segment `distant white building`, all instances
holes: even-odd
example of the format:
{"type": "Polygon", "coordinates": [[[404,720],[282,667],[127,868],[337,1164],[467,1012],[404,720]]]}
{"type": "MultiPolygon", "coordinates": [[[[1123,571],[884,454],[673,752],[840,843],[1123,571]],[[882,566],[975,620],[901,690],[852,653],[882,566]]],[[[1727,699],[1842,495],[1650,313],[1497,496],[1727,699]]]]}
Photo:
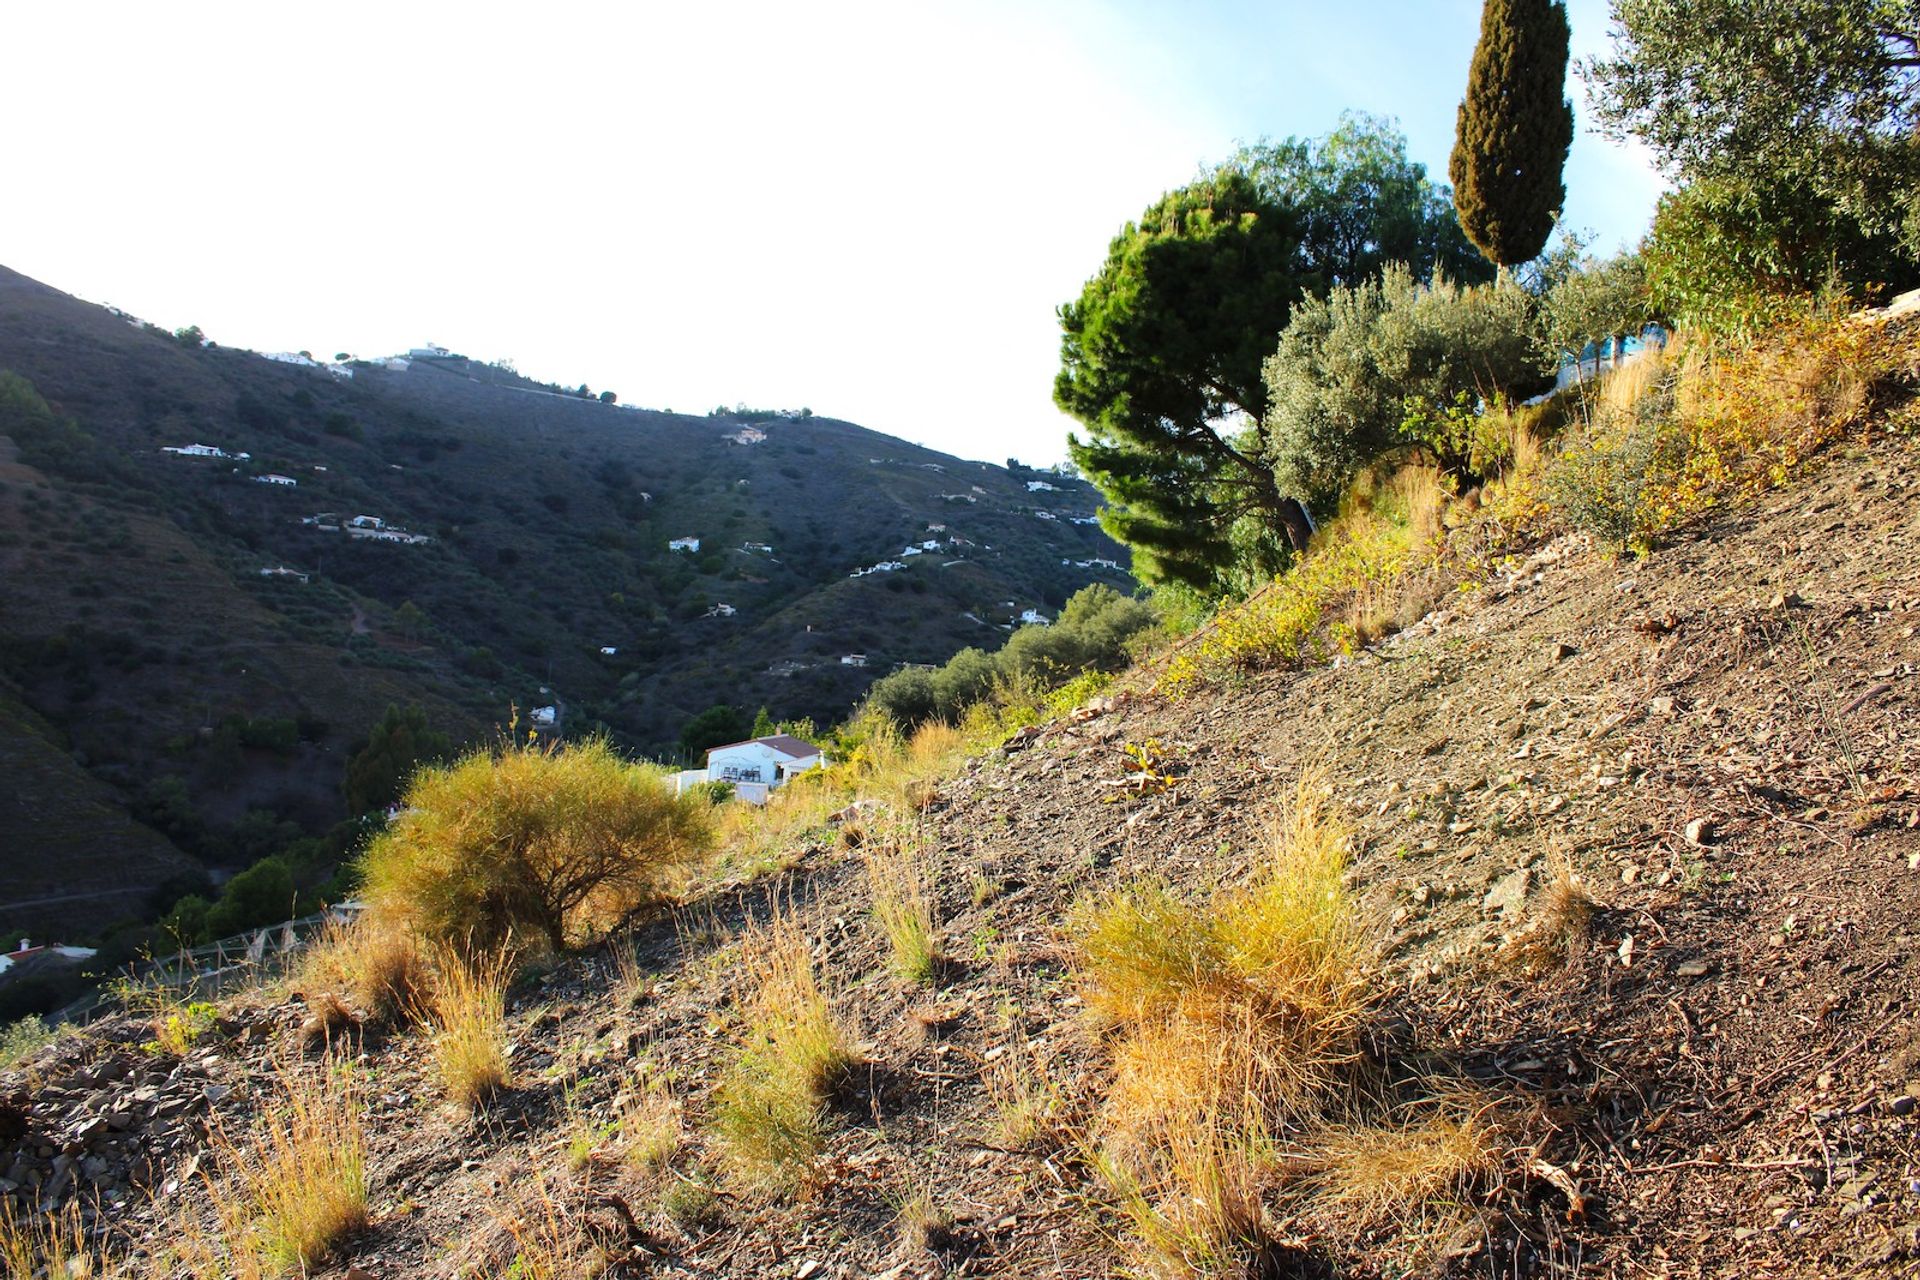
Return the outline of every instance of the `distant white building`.
{"type": "Polygon", "coordinates": [[[383,518],[369,515],[357,515],[347,520],[346,524],[351,527],[373,529],[377,530],[383,528],[385,524],[383,518]]]}
{"type": "Polygon", "coordinates": [[[726,434],[723,438],[734,443],[742,445],[752,445],[764,442],[767,438],[766,432],[752,426],[745,426],[736,431],[726,434]]]}
{"type": "Polygon", "coordinates": [[[732,617],[736,615],[737,611],[736,607],[726,603],[716,603],[702,616],[709,617],[732,617]]]}
{"type": "Polygon", "coordinates": [[[679,552],[698,553],[702,541],[697,537],[683,537],[670,540],[668,544],[670,552],[679,552]]]}
{"type": "Polygon", "coordinates": [[[600,646],[599,651],[600,655],[609,657],[617,655],[618,650],[616,646],[600,646]]]}
{"type": "Polygon", "coordinates": [[[256,483],[260,483],[288,487],[296,487],[299,481],[295,478],[276,473],[267,473],[254,478],[256,483]]]}
{"type": "Polygon", "coordinates": [[[429,343],[426,347],[411,348],[408,353],[408,359],[444,359],[449,358],[453,355],[449,350],[436,344],[429,343]]]}
{"type": "Polygon", "coordinates": [[[283,566],[264,567],[259,570],[260,576],[269,578],[278,577],[287,577],[294,578],[303,583],[309,582],[309,574],[283,566]]]}
{"type": "Polygon", "coordinates": [[[1058,492],[1057,486],[1045,481],[1028,481],[1025,488],[1030,492],[1058,492]]]}
{"type": "Polygon", "coordinates": [[[1028,608],[1022,612],[1019,618],[1020,623],[1030,625],[1050,625],[1050,619],[1036,609],[1028,608]]]}
{"type": "Polygon", "coordinates": [[[841,656],[839,660],[841,665],[852,667],[865,668],[868,664],[867,654],[862,653],[852,653],[841,656]]]}
{"type": "Polygon", "coordinates": [[[230,455],[222,448],[195,443],[184,446],[163,446],[160,451],[180,456],[193,457],[226,458],[235,456],[246,458],[246,454],[230,455]]]}
{"type": "Polygon", "coordinates": [[[770,544],[759,542],[744,542],[741,549],[746,552],[753,553],[772,554],[774,547],[770,544]]]}
{"type": "Polygon", "coordinates": [[[532,709],[529,714],[530,723],[536,727],[552,727],[557,723],[558,713],[556,706],[549,705],[532,709]]]}
{"type": "Polygon", "coordinates": [[[823,766],[825,758],[819,747],[785,734],[776,734],[712,748],[707,754],[705,770],[686,770],[676,776],[676,790],[683,791],[689,786],[701,782],[729,782],[734,784],[737,797],[750,803],[763,804],[769,793],[797,775],[823,766]]]}
{"type": "Polygon", "coordinates": [[[1047,521],[1057,521],[1057,517],[1052,512],[1044,510],[1037,510],[1033,513],[1037,518],[1047,521]]]}

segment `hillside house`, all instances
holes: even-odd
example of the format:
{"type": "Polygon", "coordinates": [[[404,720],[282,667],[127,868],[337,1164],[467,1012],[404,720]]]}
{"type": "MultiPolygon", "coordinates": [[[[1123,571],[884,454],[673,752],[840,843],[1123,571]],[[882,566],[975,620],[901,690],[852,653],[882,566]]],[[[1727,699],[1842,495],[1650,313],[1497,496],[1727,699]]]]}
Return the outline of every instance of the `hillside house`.
{"type": "Polygon", "coordinates": [[[744,426],[737,431],[727,434],[723,438],[731,442],[742,445],[752,445],[764,442],[767,438],[766,432],[752,426],[744,426]]]}
{"type": "Polygon", "coordinates": [[[697,537],[682,537],[670,540],[668,544],[670,552],[698,553],[702,541],[697,537]]]}
{"type": "Polygon", "coordinates": [[[796,775],[820,767],[826,761],[819,747],[785,734],[776,734],[716,747],[708,751],[706,769],[687,771],[679,775],[681,791],[692,781],[733,782],[738,797],[751,803],[764,803],[769,793],[796,775]]]}
{"type": "Polygon", "coordinates": [[[529,713],[529,721],[536,728],[550,728],[556,725],[558,717],[558,710],[556,706],[550,705],[532,709],[529,713]]]}
{"type": "Polygon", "coordinates": [[[617,646],[600,646],[599,651],[600,655],[609,657],[616,656],[618,652],[617,646]]]}
{"type": "Polygon", "coordinates": [[[351,518],[345,523],[350,527],[378,530],[386,526],[383,518],[367,515],[357,515],[351,518]]]}
{"type": "Polygon", "coordinates": [[[1025,488],[1030,492],[1058,492],[1057,486],[1045,481],[1028,481],[1025,488]]]}
{"type": "Polygon", "coordinates": [[[771,555],[774,549],[771,544],[759,542],[744,542],[742,546],[742,550],[749,553],[758,553],[771,555]]]}
{"type": "Polygon", "coordinates": [[[307,583],[309,579],[309,574],[283,566],[264,567],[259,570],[260,576],[268,578],[280,577],[297,579],[300,583],[307,583]]]}
{"type": "Polygon", "coordinates": [[[184,446],[163,446],[161,451],[179,456],[190,457],[223,458],[234,457],[245,459],[251,456],[244,453],[235,455],[229,454],[222,448],[195,443],[184,446]]]}
{"type": "Polygon", "coordinates": [[[736,615],[737,611],[736,607],[726,603],[716,603],[702,616],[707,617],[732,617],[736,615]]]}
{"type": "Polygon", "coordinates": [[[841,656],[839,660],[841,665],[850,667],[865,668],[868,664],[867,654],[862,653],[852,653],[841,656]]]}
{"type": "Polygon", "coordinates": [[[1019,622],[1028,625],[1039,625],[1043,626],[1050,625],[1051,620],[1034,608],[1028,608],[1023,611],[1019,617],[1019,622]]]}
{"type": "Polygon", "coordinates": [[[299,481],[295,478],[276,473],[267,473],[254,478],[256,483],[260,483],[285,487],[296,487],[299,481]]]}

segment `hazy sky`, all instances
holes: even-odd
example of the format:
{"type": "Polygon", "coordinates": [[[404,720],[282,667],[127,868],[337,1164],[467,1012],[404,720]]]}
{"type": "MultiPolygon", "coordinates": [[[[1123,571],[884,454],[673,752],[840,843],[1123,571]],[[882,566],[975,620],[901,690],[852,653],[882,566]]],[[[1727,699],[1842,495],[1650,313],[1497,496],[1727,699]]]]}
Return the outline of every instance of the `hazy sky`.
{"type": "MultiPolygon", "coordinates": [[[[1093,0],[566,4],[187,3],[9,3],[0,14],[0,117],[9,121],[0,262],[62,289],[172,327],[196,322],[218,342],[261,349],[380,355],[432,341],[481,359],[508,357],[534,378],[616,390],[625,402],[701,413],[717,404],[810,408],[971,458],[1059,460],[1069,422],[1051,405],[1059,303],[1075,295],[1121,224],[1244,139],[1326,133],[1344,107],[1399,117],[1416,157],[1442,178],[1480,11],[1480,0],[1271,0],[1267,3],[1093,0]]],[[[1586,131],[1584,118],[1568,169],[1569,221],[1613,245],[1638,238],[1660,186],[1644,159],[1586,131]]],[[[1605,44],[1605,0],[1570,0],[1576,56],[1605,44]]]]}

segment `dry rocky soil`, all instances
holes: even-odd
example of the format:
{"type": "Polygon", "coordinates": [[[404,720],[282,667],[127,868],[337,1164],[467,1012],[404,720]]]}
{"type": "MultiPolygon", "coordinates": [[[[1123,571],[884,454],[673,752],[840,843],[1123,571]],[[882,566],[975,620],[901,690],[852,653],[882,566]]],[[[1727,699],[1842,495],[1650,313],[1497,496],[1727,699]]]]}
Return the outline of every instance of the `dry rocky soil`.
{"type": "MultiPolygon", "coordinates": [[[[1070,1147],[1002,1141],[988,1082],[1009,1060],[1039,1062],[1070,1098],[1101,1078],[1100,1040],[1087,1031],[1061,929],[1073,902],[1094,889],[1152,875],[1197,895],[1259,865],[1273,816],[1306,768],[1325,769],[1354,828],[1350,888],[1378,953],[1375,1042],[1404,1062],[1467,1081],[1536,1118],[1520,1154],[1422,1264],[1433,1274],[1472,1276],[1920,1275],[1920,917],[1920,678],[1920,491],[1909,446],[1886,442],[1835,456],[1809,480],[1704,523],[1644,559],[1612,560],[1566,538],[1448,594],[1442,609],[1355,659],[1166,699],[1137,671],[1107,705],[1020,736],[941,786],[920,832],[950,963],[931,991],[888,977],[857,850],[820,836],[782,873],[700,899],[632,939],[651,984],[624,989],[603,950],[572,957],[515,988],[511,1088],[472,1117],[441,1102],[417,1031],[362,1038],[375,1215],[325,1275],[439,1276],[482,1262],[505,1275],[513,1221],[537,1222],[541,1197],[580,1209],[624,1275],[762,1277],[1105,1276],[1128,1270],[1127,1236],[1070,1147]],[[703,1177],[719,1158],[698,1120],[735,1043],[732,939],[777,902],[803,926],[866,1060],[831,1105],[826,1154],[799,1195],[769,1202],[703,1177]],[[642,1069],[670,1082],[690,1118],[687,1146],[668,1170],[642,1174],[614,1158],[567,1159],[568,1133],[604,1127],[642,1069]],[[1518,964],[1513,946],[1569,869],[1599,903],[1562,963],[1518,964]],[[950,1219],[931,1239],[903,1240],[898,1207],[919,1189],[950,1219]],[[1125,767],[1130,747],[1162,762],[1146,787],[1125,767]]],[[[142,1052],[131,1020],[61,1042],[7,1081],[0,1177],[20,1201],[99,1195],[136,1239],[150,1219],[147,1197],[183,1195],[212,1116],[233,1126],[273,1085],[276,1058],[299,1051],[299,996],[245,1000],[182,1061],[142,1052]]],[[[1393,1249],[1303,1236],[1272,1275],[1384,1273],[1393,1249]]]]}

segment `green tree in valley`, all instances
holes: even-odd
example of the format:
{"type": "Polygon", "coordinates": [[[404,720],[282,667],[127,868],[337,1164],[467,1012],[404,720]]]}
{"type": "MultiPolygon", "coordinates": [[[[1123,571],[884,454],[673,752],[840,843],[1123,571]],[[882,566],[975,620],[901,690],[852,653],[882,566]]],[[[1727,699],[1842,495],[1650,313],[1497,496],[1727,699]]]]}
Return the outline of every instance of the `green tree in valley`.
{"type": "Polygon", "coordinates": [[[717,704],[690,718],[684,725],[680,735],[680,746],[682,753],[688,760],[698,762],[713,747],[743,740],[750,736],[751,723],[739,709],[725,704],[717,704]]]}
{"type": "Polygon", "coordinates": [[[447,734],[431,729],[425,711],[417,706],[399,707],[390,705],[371,733],[366,744],[348,760],[342,790],[350,813],[359,814],[378,809],[397,801],[417,766],[450,758],[454,747],[447,734]]]}
{"type": "Polygon", "coordinates": [[[1262,460],[1261,422],[1267,405],[1259,369],[1305,285],[1299,269],[1300,229],[1294,213],[1265,196],[1248,174],[1228,166],[1164,196],[1113,239],[1105,262],[1077,299],[1059,309],[1063,338],[1054,400],[1087,428],[1069,439],[1073,461],[1107,498],[1101,525],[1134,549],[1134,571],[1149,582],[1176,581],[1207,589],[1226,587],[1242,567],[1269,572],[1285,560],[1277,532],[1293,514],[1262,460]]]}
{"type": "Polygon", "coordinates": [[[1469,238],[1493,264],[1508,268],[1531,260],[1543,250],[1565,198],[1563,168],[1573,136],[1573,108],[1564,95],[1570,33],[1565,7],[1556,0],[1486,0],[1465,96],[1458,111],[1456,140],[1449,168],[1459,220],[1469,238]]]}

